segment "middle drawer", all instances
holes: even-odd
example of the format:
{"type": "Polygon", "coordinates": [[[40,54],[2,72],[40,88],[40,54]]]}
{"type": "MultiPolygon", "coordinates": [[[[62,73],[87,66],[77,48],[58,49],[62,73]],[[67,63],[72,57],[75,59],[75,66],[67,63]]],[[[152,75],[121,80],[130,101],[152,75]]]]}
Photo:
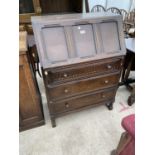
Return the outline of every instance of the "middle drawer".
{"type": "Polygon", "coordinates": [[[119,80],[120,74],[118,73],[116,74],[106,75],[106,76],[104,75],[87,79],[86,79],[79,81],[75,81],[71,83],[66,84],[52,87],[52,86],[48,88],[49,90],[49,97],[53,100],[61,99],[66,97],[73,96],[78,94],[82,94],[84,93],[93,91],[105,88],[110,87],[117,85],[117,84],[119,80]]]}

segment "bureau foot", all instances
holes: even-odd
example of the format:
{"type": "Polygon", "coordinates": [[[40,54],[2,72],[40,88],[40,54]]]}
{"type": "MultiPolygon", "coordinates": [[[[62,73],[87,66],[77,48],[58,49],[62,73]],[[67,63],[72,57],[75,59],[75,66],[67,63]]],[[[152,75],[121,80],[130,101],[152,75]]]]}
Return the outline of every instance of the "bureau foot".
{"type": "Polygon", "coordinates": [[[135,101],[135,97],[133,96],[129,96],[128,101],[128,105],[131,106],[132,106],[132,105],[135,101]]]}
{"type": "Polygon", "coordinates": [[[128,101],[128,105],[131,106],[135,101],[135,86],[134,86],[130,96],[129,95],[128,101]]]}
{"type": "Polygon", "coordinates": [[[53,129],[55,126],[56,128],[56,122],[54,117],[51,117],[51,121],[53,129]]]}
{"type": "Polygon", "coordinates": [[[109,102],[111,103],[107,103],[106,105],[109,110],[112,110],[113,108],[113,102],[109,102]]]}

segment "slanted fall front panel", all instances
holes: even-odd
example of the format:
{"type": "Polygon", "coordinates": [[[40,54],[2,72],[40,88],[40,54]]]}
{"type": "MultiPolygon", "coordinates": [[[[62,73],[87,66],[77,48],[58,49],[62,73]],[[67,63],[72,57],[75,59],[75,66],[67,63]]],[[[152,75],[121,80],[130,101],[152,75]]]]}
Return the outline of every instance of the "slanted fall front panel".
{"type": "Polygon", "coordinates": [[[44,44],[44,49],[45,55],[49,62],[54,63],[58,62],[65,61],[68,59],[68,54],[66,40],[65,34],[64,32],[64,28],[62,27],[52,27],[50,28],[44,28],[42,29],[43,39],[42,37],[44,44]]]}
{"type": "Polygon", "coordinates": [[[101,37],[103,39],[101,39],[103,47],[103,52],[113,52],[120,51],[120,45],[118,33],[118,27],[117,22],[105,22],[98,24],[100,29],[101,37]]]}
{"type": "Polygon", "coordinates": [[[96,52],[96,50],[94,38],[93,29],[91,24],[87,25],[81,25],[73,26],[73,33],[75,45],[75,49],[77,53],[77,56],[81,58],[85,58],[95,56],[96,52]]]}

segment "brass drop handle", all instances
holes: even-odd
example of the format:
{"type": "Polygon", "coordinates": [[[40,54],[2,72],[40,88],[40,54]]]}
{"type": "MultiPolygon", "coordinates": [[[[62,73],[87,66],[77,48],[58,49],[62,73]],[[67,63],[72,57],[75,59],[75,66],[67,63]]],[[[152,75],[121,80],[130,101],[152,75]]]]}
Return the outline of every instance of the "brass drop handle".
{"type": "Polygon", "coordinates": [[[110,69],[113,67],[111,65],[107,65],[107,68],[110,69]]]}
{"type": "Polygon", "coordinates": [[[68,93],[68,89],[65,89],[64,92],[67,93],[68,93]]]}
{"type": "Polygon", "coordinates": [[[102,98],[105,98],[105,96],[106,95],[102,94],[102,98]]]}
{"type": "Polygon", "coordinates": [[[48,72],[46,71],[43,73],[46,75],[48,75],[48,72]]]}
{"type": "Polygon", "coordinates": [[[104,81],[106,84],[110,82],[107,80],[104,81]]]}
{"type": "Polygon", "coordinates": [[[66,101],[65,106],[67,108],[69,108],[69,105],[66,101]]]}
{"type": "Polygon", "coordinates": [[[63,76],[66,77],[68,76],[65,72],[63,76]]]}
{"type": "Polygon", "coordinates": [[[35,59],[35,54],[33,53],[32,54],[32,55],[35,59]]]}

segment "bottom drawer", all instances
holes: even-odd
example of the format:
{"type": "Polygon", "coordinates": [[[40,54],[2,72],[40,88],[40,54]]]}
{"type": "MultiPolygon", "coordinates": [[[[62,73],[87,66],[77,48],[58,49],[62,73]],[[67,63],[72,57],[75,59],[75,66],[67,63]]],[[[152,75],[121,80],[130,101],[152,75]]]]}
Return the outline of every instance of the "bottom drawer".
{"type": "Polygon", "coordinates": [[[103,90],[99,92],[91,94],[77,98],[77,97],[71,99],[70,97],[70,99],[52,104],[51,105],[53,109],[51,110],[55,113],[61,113],[73,110],[87,106],[93,105],[94,104],[101,103],[103,101],[110,100],[108,99],[113,99],[115,97],[116,89],[112,89],[114,90],[107,91],[103,90]]]}

